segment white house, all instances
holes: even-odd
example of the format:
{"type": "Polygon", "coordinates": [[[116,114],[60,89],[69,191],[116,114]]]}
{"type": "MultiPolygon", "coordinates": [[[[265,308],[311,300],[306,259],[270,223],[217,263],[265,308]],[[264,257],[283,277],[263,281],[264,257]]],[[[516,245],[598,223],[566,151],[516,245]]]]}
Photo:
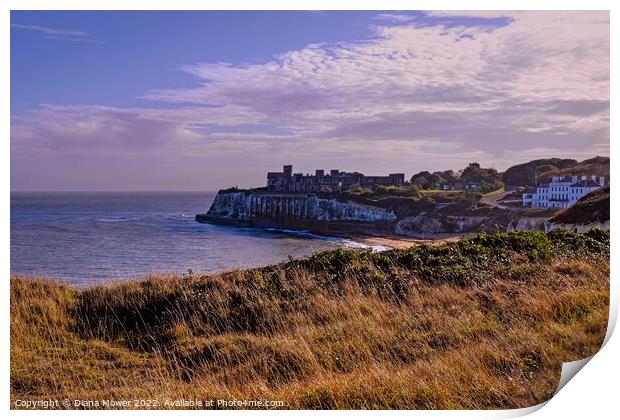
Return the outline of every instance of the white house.
{"type": "Polygon", "coordinates": [[[442,189],[445,190],[475,190],[480,188],[480,183],[479,183],[471,181],[465,183],[461,182],[453,182],[445,183],[442,185],[442,189]]]}
{"type": "Polygon", "coordinates": [[[531,189],[524,192],[522,198],[523,207],[544,208],[567,208],[571,206],[583,196],[604,186],[605,184],[605,177],[591,176],[590,180],[585,176],[569,176],[565,177],[553,176],[550,182],[538,185],[535,189],[531,189]]]}

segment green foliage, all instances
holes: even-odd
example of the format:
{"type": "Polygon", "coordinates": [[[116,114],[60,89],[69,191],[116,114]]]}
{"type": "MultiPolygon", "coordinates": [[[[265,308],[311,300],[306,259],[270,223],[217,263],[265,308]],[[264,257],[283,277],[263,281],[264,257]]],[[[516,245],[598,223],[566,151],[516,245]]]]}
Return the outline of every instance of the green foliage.
{"type": "Polygon", "coordinates": [[[480,200],[483,196],[482,191],[466,191],[458,196],[454,202],[457,207],[458,208],[463,210],[472,209],[476,208],[480,200]]]}
{"type": "Polygon", "coordinates": [[[342,202],[352,201],[357,203],[376,207],[391,211],[400,216],[405,216],[435,209],[435,200],[424,195],[420,194],[419,187],[415,185],[407,184],[396,186],[380,186],[373,189],[357,186],[345,191],[337,193],[319,193],[318,196],[322,198],[332,198],[342,202]]]}
{"type": "Polygon", "coordinates": [[[474,162],[461,171],[455,172],[453,170],[439,171],[432,173],[425,171],[420,172],[412,176],[410,183],[416,185],[425,190],[437,190],[442,189],[445,183],[454,183],[458,182],[463,183],[472,182],[480,184],[480,190],[484,193],[496,190],[503,186],[499,173],[493,168],[482,168],[479,164],[474,162]]]}
{"type": "Polygon", "coordinates": [[[316,272],[327,274],[330,279],[342,279],[352,272],[364,272],[364,267],[376,266],[389,273],[393,272],[397,267],[412,271],[422,280],[432,283],[446,282],[459,285],[482,284],[497,272],[506,272],[505,268],[513,265],[515,261],[525,258],[528,263],[547,262],[553,258],[567,253],[602,254],[609,253],[609,236],[597,231],[589,235],[555,230],[548,234],[529,231],[515,231],[507,233],[489,234],[482,233],[455,243],[450,243],[434,246],[420,246],[402,250],[391,250],[379,253],[374,253],[367,250],[340,250],[323,252],[295,263],[316,272]]]}
{"type": "Polygon", "coordinates": [[[562,211],[550,220],[552,222],[574,224],[582,224],[599,222],[603,223],[610,220],[610,187],[608,186],[592,192],[583,197],[572,206],[562,211]]]}
{"type": "Polygon", "coordinates": [[[596,231],[586,235],[563,231],[554,231],[546,235],[540,232],[516,231],[511,233],[482,234],[456,242],[432,246],[428,245],[377,253],[370,250],[342,249],[318,253],[306,259],[290,260],[280,269],[271,267],[228,274],[220,283],[206,276],[193,280],[192,286],[181,289],[170,283],[149,281],[130,287],[122,294],[112,294],[101,288],[86,290],[76,306],[77,318],[86,324],[77,326],[78,331],[103,331],[122,340],[133,349],[147,349],[167,343],[172,339],[169,334],[172,324],[181,319],[191,322],[195,330],[207,335],[226,333],[272,333],[279,328],[283,313],[303,307],[305,298],[318,288],[334,296],[342,295],[351,286],[352,278],[364,292],[389,300],[404,300],[418,281],[428,284],[449,284],[461,287],[486,284],[499,274],[526,281],[527,267],[537,263],[546,263],[562,255],[607,255],[609,251],[608,234],[596,231]],[[295,283],[293,272],[306,270],[314,274],[313,284],[295,283]]]}
{"type": "Polygon", "coordinates": [[[600,157],[596,157],[579,162],[573,159],[565,159],[555,158],[534,160],[526,163],[515,165],[507,169],[502,175],[503,182],[508,185],[526,186],[534,186],[536,179],[539,183],[546,181],[552,176],[581,175],[592,175],[603,176],[609,179],[610,169],[610,159],[607,157],[600,157]]]}
{"type": "Polygon", "coordinates": [[[439,171],[432,173],[425,171],[420,172],[412,176],[410,182],[413,184],[418,186],[422,189],[440,189],[444,183],[451,182],[458,182],[459,176],[452,170],[448,170],[444,171],[439,171]]]}
{"type": "Polygon", "coordinates": [[[555,229],[548,233],[549,238],[558,251],[563,252],[583,253],[584,252],[594,254],[608,254],[610,250],[610,237],[608,232],[605,234],[600,228],[586,234],[582,234],[562,229],[555,229]]]}
{"type": "Polygon", "coordinates": [[[495,190],[501,186],[501,178],[497,170],[493,168],[483,168],[477,163],[470,163],[468,167],[463,170],[460,178],[462,182],[472,182],[489,185],[489,187],[496,186],[495,190]]]}
{"type": "Polygon", "coordinates": [[[609,232],[594,230],[584,234],[560,231],[547,234],[523,231],[490,235],[483,234],[457,242],[381,252],[341,249],[267,267],[209,275],[153,276],[145,280],[80,289],[48,281],[11,278],[11,399],[101,399],[261,399],[286,401],[286,408],[444,408],[517,408],[541,403],[553,395],[562,361],[580,359],[596,353],[605,335],[609,303],[609,232]]]}
{"type": "Polygon", "coordinates": [[[610,242],[610,231],[599,229],[601,228],[593,228],[586,232],[584,235],[592,239],[608,246],[609,246],[610,242]]]}

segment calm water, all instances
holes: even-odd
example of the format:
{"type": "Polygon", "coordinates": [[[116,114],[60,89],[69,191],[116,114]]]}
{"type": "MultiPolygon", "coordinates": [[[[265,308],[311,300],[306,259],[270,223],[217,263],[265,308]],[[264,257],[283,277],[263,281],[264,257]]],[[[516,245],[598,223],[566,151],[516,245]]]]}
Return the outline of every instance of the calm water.
{"type": "Polygon", "coordinates": [[[215,193],[146,193],[11,193],[11,274],[37,275],[64,279],[76,284],[85,285],[108,280],[140,276],[150,273],[185,272],[189,267],[196,273],[214,272],[237,267],[256,267],[285,260],[289,256],[303,256],[318,251],[344,246],[359,246],[345,239],[322,237],[306,233],[218,226],[197,223],[194,219],[196,213],[207,212],[215,193]]]}

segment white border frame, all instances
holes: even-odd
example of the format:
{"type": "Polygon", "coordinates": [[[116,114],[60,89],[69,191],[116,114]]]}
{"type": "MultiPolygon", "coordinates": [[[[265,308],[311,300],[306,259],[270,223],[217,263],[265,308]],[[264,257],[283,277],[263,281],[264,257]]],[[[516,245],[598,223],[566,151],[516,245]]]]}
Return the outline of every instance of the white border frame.
{"type": "MultiPolygon", "coordinates": [[[[364,0],[354,2],[315,0],[302,0],[294,2],[279,0],[263,0],[258,4],[249,0],[234,0],[211,2],[188,0],[152,0],[147,2],[120,0],[92,0],[88,2],[73,0],[57,0],[52,2],[41,0],[5,0],[0,5],[2,11],[0,19],[0,46],[3,59],[0,68],[0,78],[5,93],[0,101],[2,134],[3,139],[1,159],[1,182],[4,192],[0,226],[2,238],[1,246],[3,258],[1,264],[4,281],[0,281],[3,312],[0,338],[5,354],[1,361],[3,379],[1,394],[4,409],[9,410],[10,402],[9,312],[10,244],[10,112],[10,53],[10,10],[237,10],[332,10],[353,9],[376,10],[599,10],[609,10],[613,23],[614,7],[618,2],[594,0],[584,1],[566,1],[505,0],[501,2],[486,0],[479,0],[466,2],[455,0],[436,1],[422,0],[418,1],[386,0],[375,2],[364,0]]],[[[378,416],[388,416],[398,418],[422,417],[441,418],[498,418],[519,416],[534,412],[534,418],[582,418],[589,416],[596,418],[607,418],[618,409],[617,393],[619,365],[616,355],[620,353],[620,343],[617,338],[611,336],[617,318],[619,293],[617,278],[611,277],[611,307],[607,343],[591,360],[583,370],[546,404],[519,410],[481,411],[336,411],[319,412],[303,411],[288,411],[217,412],[183,411],[177,415],[201,418],[205,416],[226,417],[251,416],[257,418],[294,416],[302,418],[330,417],[367,418],[378,416]]],[[[88,414],[95,417],[115,416],[150,419],[154,417],[162,418],[171,414],[166,411],[129,411],[92,411],[88,414]]],[[[617,55],[612,47],[616,45],[617,33],[612,24],[610,29],[611,43],[611,75],[618,74],[617,55]]],[[[83,417],[84,412],[48,410],[43,415],[53,418],[83,417]]],[[[21,418],[39,417],[41,411],[10,410],[10,415],[21,418]]],[[[612,234],[612,245],[611,272],[616,274],[618,242],[612,234]]],[[[612,195],[611,212],[618,215],[618,200],[612,195]]],[[[612,164],[613,180],[620,180],[620,174],[612,164]]],[[[612,80],[610,98],[614,97],[615,85],[612,80]]],[[[615,125],[611,124],[610,138],[614,138],[615,125]]],[[[613,158],[615,148],[610,143],[610,154],[613,158]]],[[[612,119],[615,114],[612,100],[611,113],[612,119]]]]}

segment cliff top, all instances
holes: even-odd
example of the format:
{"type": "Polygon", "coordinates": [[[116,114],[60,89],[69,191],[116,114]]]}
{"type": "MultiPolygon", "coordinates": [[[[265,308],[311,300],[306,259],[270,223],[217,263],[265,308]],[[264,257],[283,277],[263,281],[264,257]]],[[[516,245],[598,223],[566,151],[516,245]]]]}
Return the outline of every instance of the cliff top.
{"type": "Polygon", "coordinates": [[[608,186],[592,192],[583,197],[579,200],[571,207],[561,212],[551,219],[550,222],[561,223],[581,224],[597,222],[604,222],[610,220],[610,187],[608,186]]]}

